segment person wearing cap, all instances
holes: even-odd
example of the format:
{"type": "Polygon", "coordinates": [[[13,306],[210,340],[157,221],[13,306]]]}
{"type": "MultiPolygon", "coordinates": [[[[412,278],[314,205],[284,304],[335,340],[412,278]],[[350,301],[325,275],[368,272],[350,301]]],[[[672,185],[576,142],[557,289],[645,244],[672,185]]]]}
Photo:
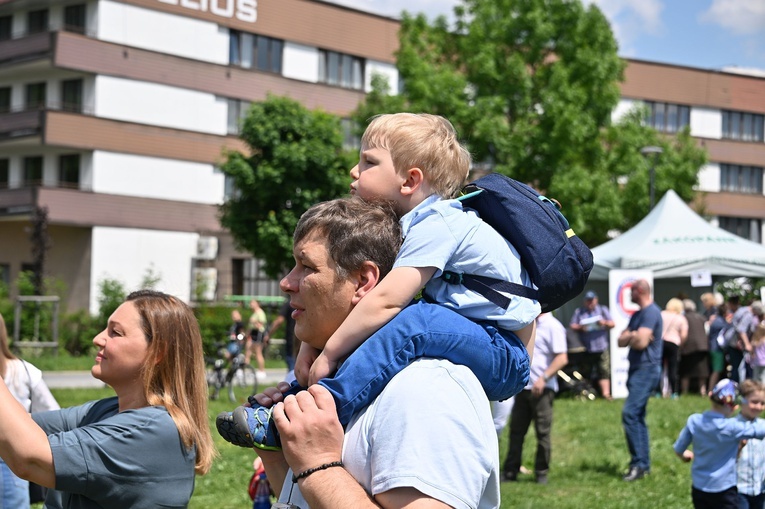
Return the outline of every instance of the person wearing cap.
{"type": "Polygon", "coordinates": [[[741,440],[754,438],[761,439],[765,437],[765,421],[729,419],[738,407],[738,384],[730,379],[723,379],[717,383],[710,393],[711,409],[703,413],[691,414],[673,447],[675,452],[684,462],[691,462],[692,494],[693,505],[697,509],[738,509],[738,497],[736,467],[736,459],[741,440]],[[687,448],[693,443],[693,452],[687,448]]]}
{"type": "Polygon", "coordinates": [[[607,307],[599,304],[597,294],[593,291],[586,291],[584,298],[584,304],[575,310],[570,321],[570,327],[579,334],[580,341],[586,350],[581,363],[580,368],[586,377],[592,381],[597,379],[601,394],[606,399],[611,400],[609,330],[616,326],[607,307]]]}
{"type": "Polygon", "coordinates": [[[627,327],[618,337],[618,347],[629,347],[628,359],[629,365],[627,384],[628,395],[622,410],[622,422],[631,458],[628,472],[624,475],[623,480],[629,482],[641,479],[650,472],[650,445],[646,417],[648,399],[660,381],[663,344],[662,337],[663,323],[660,310],[653,300],[650,285],[644,278],[633,282],[631,286],[631,300],[641,308],[632,315],[627,327]]]}

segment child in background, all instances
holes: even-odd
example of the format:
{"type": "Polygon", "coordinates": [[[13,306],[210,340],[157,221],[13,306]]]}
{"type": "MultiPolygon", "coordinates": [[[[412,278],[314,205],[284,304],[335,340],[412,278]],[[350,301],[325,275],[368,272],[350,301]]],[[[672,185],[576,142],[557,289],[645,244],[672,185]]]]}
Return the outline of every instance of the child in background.
{"type": "MultiPolygon", "coordinates": [[[[362,138],[359,164],[351,170],[351,194],[365,200],[390,201],[400,216],[404,241],[391,272],[356,307],[328,341],[322,353],[303,344],[294,370],[301,386],[319,381],[335,396],[339,420],[344,426],[356,410],[369,404],[393,376],[418,357],[438,357],[467,366],[474,372],[491,400],[507,399],[522,390],[528,378],[530,355],[533,351],[534,321],[541,311],[538,301],[513,296],[508,307],[503,309],[458,283],[451,283],[439,276],[446,272],[478,274],[531,287],[531,281],[514,246],[455,198],[464,184],[470,168],[470,155],[460,143],[450,122],[439,115],[399,113],[378,116],[370,123],[362,138]],[[481,325],[485,334],[480,337],[428,337],[426,330],[412,330],[411,325],[394,319],[422,289],[423,299],[415,305],[423,323],[438,319],[432,312],[432,306],[444,306],[481,325]],[[333,379],[326,378],[334,372],[339,362],[356,350],[333,379]]],[[[217,420],[218,430],[225,439],[237,445],[270,449],[278,448],[278,436],[270,418],[270,410],[253,403],[253,408],[239,406],[231,416],[222,413],[217,420]]]]}
{"type": "MultiPolygon", "coordinates": [[[[765,492],[762,485],[765,481],[765,441],[760,439],[750,439],[742,441],[737,464],[737,486],[740,509],[762,509],[765,501],[765,492]]],[[[744,381],[740,386],[741,400],[741,408],[737,419],[744,422],[757,422],[761,423],[765,421],[759,417],[765,407],[765,387],[761,382],[749,379],[744,381]]]]}
{"type": "Polygon", "coordinates": [[[692,483],[692,499],[695,509],[738,509],[738,496],[736,474],[736,458],[740,441],[744,439],[765,437],[765,420],[749,421],[729,418],[737,407],[738,388],[737,383],[724,378],[716,384],[710,394],[711,409],[701,414],[693,414],[688,419],[673,447],[677,455],[685,462],[693,462],[691,469],[692,483]],[[686,449],[693,442],[693,451],[686,449]]]}

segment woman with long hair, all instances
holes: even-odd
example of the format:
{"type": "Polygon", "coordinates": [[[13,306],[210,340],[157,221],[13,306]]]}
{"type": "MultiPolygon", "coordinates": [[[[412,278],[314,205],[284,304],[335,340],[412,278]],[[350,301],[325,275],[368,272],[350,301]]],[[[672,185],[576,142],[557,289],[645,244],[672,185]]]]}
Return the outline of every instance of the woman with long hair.
{"type": "Polygon", "coordinates": [[[177,298],[156,291],[142,290],[129,295],[110,317],[106,328],[92,340],[98,349],[92,375],[112,387],[117,396],[66,409],[36,414],[31,418],[13,398],[4,384],[0,384],[0,454],[17,476],[56,490],[49,497],[61,495],[60,507],[97,508],[186,507],[193,493],[195,474],[207,474],[216,453],[210,433],[207,412],[207,392],[200,330],[191,309],[177,298]]]}

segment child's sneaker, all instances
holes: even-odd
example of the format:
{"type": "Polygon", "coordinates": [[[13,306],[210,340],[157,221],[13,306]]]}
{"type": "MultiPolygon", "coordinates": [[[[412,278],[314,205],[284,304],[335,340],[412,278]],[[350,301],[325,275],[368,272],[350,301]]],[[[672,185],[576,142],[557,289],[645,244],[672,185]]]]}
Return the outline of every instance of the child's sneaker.
{"type": "Polygon", "coordinates": [[[254,447],[266,450],[281,450],[281,445],[279,435],[271,416],[272,410],[259,405],[255,407],[238,407],[232,412],[223,412],[216,417],[216,426],[220,435],[227,441],[237,446],[250,448],[254,447]]]}

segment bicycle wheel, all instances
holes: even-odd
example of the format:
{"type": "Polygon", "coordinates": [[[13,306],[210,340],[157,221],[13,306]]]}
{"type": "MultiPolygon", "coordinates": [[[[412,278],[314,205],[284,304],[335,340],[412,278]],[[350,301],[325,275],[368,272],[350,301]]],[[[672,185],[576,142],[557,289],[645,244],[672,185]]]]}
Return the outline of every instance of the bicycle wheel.
{"type": "Polygon", "coordinates": [[[258,389],[258,382],[255,369],[249,364],[242,363],[235,367],[229,376],[228,387],[229,398],[231,402],[240,401],[245,401],[248,397],[257,393],[258,389]]]}
{"type": "Polygon", "coordinates": [[[216,362],[206,364],[206,377],[209,393],[209,399],[216,400],[219,396],[220,391],[225,384],[225,377],[223,367],[216,362]]]}

